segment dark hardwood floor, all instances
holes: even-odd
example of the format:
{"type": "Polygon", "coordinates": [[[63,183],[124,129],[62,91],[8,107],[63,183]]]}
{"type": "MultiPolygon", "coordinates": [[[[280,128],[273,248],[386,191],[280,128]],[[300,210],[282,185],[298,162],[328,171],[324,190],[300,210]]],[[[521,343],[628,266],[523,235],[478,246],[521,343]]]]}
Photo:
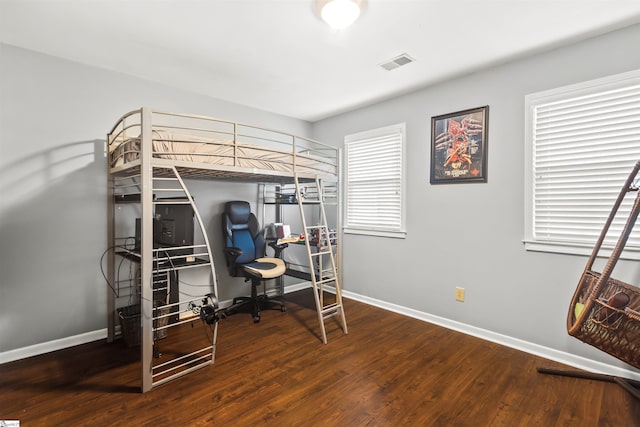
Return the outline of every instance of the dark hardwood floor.
{"type": "Polygon", "coordinates": [[[321,344],[311,290],[306,290],[287,295],[288,312],[264,311],[260,324],[253,324],[250,315],[239,313],[220,322],[215,364],[158,387],[145,394],[139,393],[140,379],[139,348],[126,348],[122,342],[95,342],[19,361],[0,365],[0,419],[21,420],[21,426],[141,426],[258,425],[305,426],[640,426],[640,403],[615,384],[581,379],[538,374],[536,366],[563,368],[559,364],[479,339],[350,300],[344,300],[350,334],[344,335],[334,320],[327,322],[328,345],[321,344]]]}

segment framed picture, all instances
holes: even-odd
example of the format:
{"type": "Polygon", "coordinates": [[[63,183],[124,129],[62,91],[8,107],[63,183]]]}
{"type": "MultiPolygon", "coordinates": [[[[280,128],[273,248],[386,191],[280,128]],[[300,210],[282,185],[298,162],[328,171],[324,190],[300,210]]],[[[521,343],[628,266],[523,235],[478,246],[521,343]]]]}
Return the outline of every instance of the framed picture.
{"type": "Polygon", "coordinates": [[[476,108],[433,117],[431,118],[431,167],[430,184],[450,183],[487,182],[487,161],[488,106],[476,108]]]}

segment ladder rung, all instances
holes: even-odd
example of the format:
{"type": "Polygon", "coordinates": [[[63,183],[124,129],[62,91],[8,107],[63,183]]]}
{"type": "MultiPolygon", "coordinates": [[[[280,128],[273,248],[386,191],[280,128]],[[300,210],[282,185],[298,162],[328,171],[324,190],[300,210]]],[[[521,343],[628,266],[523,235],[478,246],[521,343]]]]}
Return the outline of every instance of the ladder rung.
{"type": "Polygon", "coordinates": [[[323,315],[322,316],[323,320],[326,320],[333,317],[341,314],[339,308],[337,307],[333,310],[329,311],[325,313],[324,309],[323,311],[323,315]]]}
{"type": "Polygon", "coordinates": [[[316,225],[312,226],[307,226],[306,229],[310,230],[324,228],[326,227],[323,225],[316,225]]]}
{"type": "Polygon", "coordinates": [[[188,201],[153,201],[154,204],[163,205],[189,205],[192,204],[188,201]]]}
{"type": "Polygon", "coordinates": [[[311,254],[311,256],[327,255],[333,253],[330,251],[323,251],[321,252],[316,252],[311,254]]]}
{"type": "Polygon", "coordinates": [[[333,317],[338,315],[339,314],[336,310],[336,312],[334,312],[330,314],[328,314],[323,316],[323,320],[326,320],[333,317]]]}
{"type": "Polygon", "coordinates": [[[324,279],[317,281],[316,282],[317,286],[319,284],[323,284],[335,281],[335,278],[330,278],[328,279],[324,279]]]}
{"type": "Polygon", "coordinates": [[[342,306],[336,303],[335,303],[327,306],[323,307],[322,312],[323,315],[325,315],[335,311],[336,313],[341,307],[342,306]]]}

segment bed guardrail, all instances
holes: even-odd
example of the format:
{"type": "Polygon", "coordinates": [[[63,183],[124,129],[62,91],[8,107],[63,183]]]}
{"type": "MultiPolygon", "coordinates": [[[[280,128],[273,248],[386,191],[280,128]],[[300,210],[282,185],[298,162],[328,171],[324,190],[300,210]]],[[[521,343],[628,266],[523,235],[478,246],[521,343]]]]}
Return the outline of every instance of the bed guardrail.
{"type": "Polygon", "coordinates": [[[337,175],[338,148],[304,137],[263,127],[203,116],[151,110],[152,141],[141,141],[143,109],[138,109],[125,114],[116,122],[108,136],[108,154],[110,171],[125,170],[129,167],[138,166],[143,144],[152,144],[153,158],[168,161],[187,162],[191,168],[214,169],[218,166],[241,168],[261,171],[267,175],[269,171],[302,175],[337,175]]]}

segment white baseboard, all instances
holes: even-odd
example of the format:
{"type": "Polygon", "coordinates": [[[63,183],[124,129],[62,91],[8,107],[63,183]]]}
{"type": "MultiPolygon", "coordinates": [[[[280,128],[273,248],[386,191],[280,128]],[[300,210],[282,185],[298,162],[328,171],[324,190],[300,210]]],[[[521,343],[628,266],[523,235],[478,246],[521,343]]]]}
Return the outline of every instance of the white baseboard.
{"type": "MultiPolygon", "coordinates": [[[[628,378],[640,381],[640,373],[553,349],[459,322],[390,303],[343,290],[343,297],[351,299],[417,319],[512,348],[587,371],[628,378]]],[[[60,339],[21,348],[0,353],[0,364],[6,363],[106,338],[107,334],[107,328],[60,339]]],[[[312,285],[309,281],[285,287],[285,294],[308,288],[312,285]]],[[[220,302],[221,307],[229,305],[230,301],[220,302]]],[[[328,291],[333,291],[329,287],[328,291]]]]}
{"type": "Polygon", "coordinates": [[[285,286],[285,291],[284,289],[285,294],[305,289],[310,288],[312,285],[310,281],[304,281],[306,282],[302,282],[290,285],[285,286]]]}
{"type": "Polygon", "coordinates": [[[343,290],[343,297],[353,299],[371,305],[453,330],[512,348],[550,360],[565,364],[586,371],[632,379],[640,381],[640,372],[629,370],[557,350],[494,332],[459,322],[379,300],[343,290]]]}
{"type": "Polygon", "coordinates": [[[0,353],[0,364],[6,363],[66,348],[106,338],[107,336],[107,328],[99,330],[93,331],[77,335],[20,348],[0,353]]]}

